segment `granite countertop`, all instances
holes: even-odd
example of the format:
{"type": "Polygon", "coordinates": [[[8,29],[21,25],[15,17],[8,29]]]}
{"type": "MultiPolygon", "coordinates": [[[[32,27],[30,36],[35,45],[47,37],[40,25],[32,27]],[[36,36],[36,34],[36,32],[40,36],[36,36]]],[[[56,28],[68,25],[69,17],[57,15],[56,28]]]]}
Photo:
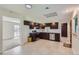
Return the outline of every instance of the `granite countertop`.
{"type": "Polygon", "coordinates": [[[57,32],[30,32],[33,33],[49,33],[52,34],[57,32]]]}

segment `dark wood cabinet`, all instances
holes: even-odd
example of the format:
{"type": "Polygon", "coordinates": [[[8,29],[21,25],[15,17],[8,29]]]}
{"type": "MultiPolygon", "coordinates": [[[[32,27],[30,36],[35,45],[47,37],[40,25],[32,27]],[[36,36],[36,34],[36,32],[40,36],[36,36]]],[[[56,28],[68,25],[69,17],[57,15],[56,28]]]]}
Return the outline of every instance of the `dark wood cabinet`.
{"type": "Polygon", "coordinates": [[[49,40],[49,34],[47,33],[39,33],[39,38],[41,39],[45,39],[49,40]]]}
{"type": "Polygon", "coordinates": [[[51,25],[51,23],[45,23],[46,25],[46,27],[50,27],[51,25]]]}
{"type": "Polygon", "coordinates": [[[60,41],[60,34],[58,33],[55,34],[55,39],[56,41],[60,41]]]}
{"type": "Polygon", "coordinates": [[[24,21],[24,25],[30,25],[30,22],[28,21],[24,21]]]}
{"type": "Polygon", "coordinates": [[[50,28],[51,29],[58,29],[58,22],[53,23],[55,24],[51,23],[50,28]]]}
{"type": "Polygon", "coordinates": [[[45,29],[45,26],[41,26],[43,27],[40,27],[40,29],[45,29]]]}
{"type": "Polygon", "coordinates": [[[35,26],[34,25],[30,25],[30,29],[34,29],[35,26]]]}
{"type": "Polygon", "coordinates": [[[40,29],[45,29],[45,25],[41,24],[40,25],[40,29]]]}
{"type": "Polygon", "coordinates": [[[67,23],[62,23],[61,32],[61,36],[63,37],[67,37],[67,23]]]}
{"type": "Polygon", "coordinates": [[[36,29],[40,29],[40,24],[38,23],[35,24],[36,29]]]}
{"type": "Polygon", "coordinates": [[[37,30],[38,29],[45,29],[45,27],[50,27],[50,29],[58,29],[58,22],[53,23],[55,24],[51,23],[47,23],[41,24],[43,23],[37,23],[28,21],[24,21],[24,25],[29,25],[30,29],[34,29],[35,26],[37,30]]]}
{"type": "Polygon", "coordinates": [[[58,22],[54,22],[56,23],[45,23],[46,25],[46,27],[50,27],[50,29],[58,29],[58,22]]]}
{"type": "Polygon", "coordinates": [[[36,39],[37,37],[41,39],[50,40],[52,40],[50,38],[50,34],[55,34],[55,40],[52,41],[56,41],[59,42],[60,40],[60,34],[58,33],[51,33],[41,32],[39,33],[30,33],[30,37],[31,36],[33,41],[34,41],[38,40],[36,39]]]}
{"type": "Polygon", "coordinates": [[[32,42],[36,41],[37,39],[36,40],[37,36],[36,33],[30,33],[30,37],[32,38],[32,42]]]}

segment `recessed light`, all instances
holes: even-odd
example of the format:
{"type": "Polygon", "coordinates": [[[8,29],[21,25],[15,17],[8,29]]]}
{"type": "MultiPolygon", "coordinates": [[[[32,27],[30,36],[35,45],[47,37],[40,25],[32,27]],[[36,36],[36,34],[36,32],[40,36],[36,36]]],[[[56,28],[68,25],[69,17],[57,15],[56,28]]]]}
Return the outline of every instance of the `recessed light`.
{"type": "Polygon", "coordinates": [[[30,4],[25,4],[25,7],[29,9],[33,8],[32,7],[32,5],[30,4]]]}

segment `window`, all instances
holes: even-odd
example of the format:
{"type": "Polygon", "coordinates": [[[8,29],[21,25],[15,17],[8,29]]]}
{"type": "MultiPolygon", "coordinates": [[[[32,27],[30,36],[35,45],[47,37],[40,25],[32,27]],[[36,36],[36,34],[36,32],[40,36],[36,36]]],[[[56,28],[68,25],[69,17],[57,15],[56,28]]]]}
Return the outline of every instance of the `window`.
{"type": "Polygon", "coordinates": [[[20,26],[18,25],[14,25],[14,37],[16,37],[20,36],[20,26]]]}

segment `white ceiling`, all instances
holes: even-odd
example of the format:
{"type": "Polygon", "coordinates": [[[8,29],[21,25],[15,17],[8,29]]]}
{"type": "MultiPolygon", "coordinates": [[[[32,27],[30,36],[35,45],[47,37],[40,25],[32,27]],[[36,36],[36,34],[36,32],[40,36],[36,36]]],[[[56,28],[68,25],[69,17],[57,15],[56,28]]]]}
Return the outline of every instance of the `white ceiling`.
{"type": "Polygon", "coordinates": [[[79,5],[75,5],[69,4],[65,5],[67,4],[32,4],[32,9],[29,9],[25,8],[25,4],[2,4],[4,5],[0,5],[0,7],[7,9],[7,10],[15,12],[24,16],[25,16],[26,19],[38,21],[39,23],[39,21],[43,22],[47,21],[60,20],[64,18],[62,17],[68,17],[66,15],[70,14],[69,13],[69,11],[67,14],[67,10],[74,8],[79,7],[79,5]],[[58,16],[56,17],[52,17],[48,18],[44,17],[45,14],[52,13],[53,12],[57,12],[58,16]],[[45,8],[48,7],[50,8],[46,10],[45,8]]]}

